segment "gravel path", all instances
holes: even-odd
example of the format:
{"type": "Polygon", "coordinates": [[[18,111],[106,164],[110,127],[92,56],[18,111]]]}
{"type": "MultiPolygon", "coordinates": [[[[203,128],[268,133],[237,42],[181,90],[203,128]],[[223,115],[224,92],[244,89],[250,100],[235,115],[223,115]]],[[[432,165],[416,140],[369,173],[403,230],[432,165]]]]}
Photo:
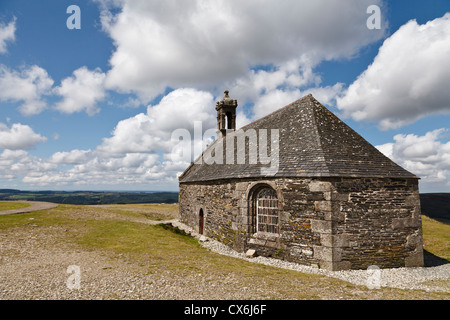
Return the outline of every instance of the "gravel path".
{"type": "Polygon", "coordinates": [[[189,227],[175,220],[172,224],[199,239],[202,246],[215,252],[229,256],[246,260],[255,263],[259,263],[276,267],[299,271],[305,273],[317,274],[337,278],[358,285],[365,285],[372,288],[387,287],[405,289],[421,289],[429,292],[434,291],[446,292],[450,293],[450,263],[443,264],[439,266],[418,268],[398,268],[366,270],[330,271],[271,258],[261,257],[248,258],[244,253],[239,253],[219,242],[200,235],[189,227]],[[426,283],[427,281],[443,281],[442,284],[430,283],[426,283]]]}
{"type": "Polygon", "coordinates": [[[30,206],[28,207],[16,209],[8,210],[4,210],[0,211],[0,215],[7,215],[25,213],[36,211],[49,209],[54,208],[58,206],[58,204],[54,203],[45,202],[31,201],[1,201],[4,202],[8,202],[23,203],[30,204],[30,206]]]}

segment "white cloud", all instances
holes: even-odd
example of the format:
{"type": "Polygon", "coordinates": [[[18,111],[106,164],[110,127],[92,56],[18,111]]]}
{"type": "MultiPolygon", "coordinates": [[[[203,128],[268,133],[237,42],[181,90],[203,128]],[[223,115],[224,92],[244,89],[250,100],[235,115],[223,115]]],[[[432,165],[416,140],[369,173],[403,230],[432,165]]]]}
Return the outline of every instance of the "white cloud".
{"type": "MultiPolygon", "coordinates": [[[[307,60],[312,66],[325,59],[333,59],[352,56],[362,47],[384,36],[384,30],[369,30],[366,26],[367,15],[366,10],[369,5],[377,4],[381,6],[381,0],[315,1],[287,0],[283,1],[269,0],[264,2],[249,0],[207,1],[203,0],[169,1],[159,2],[139,0],[125,0],[120,2],[101,1],[106,7],[112,3],[121,6],[120,12],[114,15],[104,9],[102,16],[102,26],[114,41],[116,49],[110,60],[112,68],[107,74],[106,85],[111,89],[138,93],[143,100],[148,100],[163,92],[166,87],[195,87],[209,90],[228,81],[245,76],[253,66],[270,64],[282,68],[292,61],[297,61],[294,66],[299,67],[299,61],[307,60]]],[[[294,71],[289,79],[292,85],[299,85],[302,80],[294,71]]],[[[274,74],[269,81],[275,86],[286,74],[274,74]]]]}
{"type": "Polygon", "coordinates": [[[81,67],[73,72],[73,76],[62,80],[61,86],[55,88],[54,92],[63,97],[62,101],[58,102],[55,106],[56,109],[62,112],[71,114],[77,112],[86,111],[90,116],[100,111],[96,104],[105,98],[104,80],[106,76],[98,68],[93,71],[88,70],[86,67],[81,67]]]}
{"type": "Polygon", "coordinates": [[[261,95],[274,94],[278,91],[292,91],[296,90],[300,87],[311,85],[318,85],[321,81],[320,77],[313,73],[312,68],[313,63],[309,60],[304,58],[302,59],[297,59],[284,63],[278,67],[276,67],[271,70],[251,70],[244,76],[238,78],[230,82],[226,87],[230,87],[234,98],[238,100],[240,104],[244,104],[248,102],[253,102],[261,98],[261,95]]]}
{"type": "Polygon", "coordinates": [[[35,65],[21,71],[9,70],[5,65],[0,65],[0,100],[4,101],[19,102],[23,102],[19,109],[22,114],[27,115],[37,114],[43,111],[46,107],[46,102],[42,98],[43,95],[49,94],[53,84],[53,81],[45,70],[35,65]]]}
{"type": "Polygon", "coordinates": [[[444,190],[450,186],[450,142],[441,142],[449,133],[449,129],[438,129],[433,131],[429,132],[422,136],[418,136],[414,134],[399,134],[394,137],[395,142],[377,146],[380,151],[397,163],[409,171],[421,178],[421,183],[427,188],[433,188],[437,190],[444,190]]]}
{"type": "Polygon", "coordinates": [[[252,114],[250,118],[246,117],[241,119],[248,122],[256,120],[269,114],[297,100],[310,93],[320,102],[325,105],[333,105],[335,99],[341,92],[343,85],[344,84],[338,83],[333,86],[319,87],[314,87],[306,89],[289,88],[275,89],[265,91],[257,96],[254,101],[254,105],[252,109],[252,114]]]}
{"type": "MultiPolygon", "coordinates": [[[[194,134],[195,126],[200,123],[203,131],[216,127],[215,106],[214,96],[207,92],[186,88],[172,91],[156,105],[148,107],[146,114],[142,113],[119,122],[109,138],[105,138],[103,142],[93,150],[73,150],[66,152],[57,152],[47,159],[42,159],[21,153],[22,159],[14,158],[12,154],[5,158],[5,165],[13,169],[10,174],[22,177],[22,181],[32,186],[90,186],[122,186],[131,185],[135,186],[152,184],[168,189],[176,186],[176,176],[186,168],[190,161],[184,159],[174,160],[173,154],[177,153],[178,140],[172,140],[172,133],[177,129],[184,129],[191,133],[192,145],[202,143],[202,136],[196,137],[194,134]],[[33,165],[36,170],[26,170],[25,165],[33,165]]],[[[0,156],[0,167],[3,162],[0,156]]]]}
{"type": "Polygon", "coordinates": [[[268,93],[261,95],[255,102],[253,109],[254,116],[253,117],[255,120],[265,116],[278,109],[287,105],[300,98],[300,90],[273,90],[268,93]]]}
{"type": "Polygon", "coordinates": [[[7,51],[7,42],[11,42],[15,41],[15,34],[16,28],[15,21],[16,23],[16,18],[14,18],[9,24],[0,23],[0,54],[6,53],[7,51]]]}
{"type": "MultiPolygon", "coordinates": [[[[16,177],[21,176],[23,182],[33,186],[42,187],[46,186],[59,187],[71,186],[72,187],[88,186],[90,188],[97,187],[104,188],[107,186],[122,186],[130,185],[134,188],[140,185],[149,187],[152,183],[159,183],[163,185],[169,182],[173,183],[175,174],[171,171],[167,169],[165,163],[159,162],[157,154],[135,153],[127,153],[120,155],[110,155],[94,151],[84,150],[74,150],[70,152],[55,153],[50,159],[41,159],[25,154],[25,158],[19,161],[15,160],[8,160],[8,166],[12,175],[16,177]],[[27,166],[33,166],[34,170],[28,169],[27,171],[27,166]],[[66,165],[71,165],[68,169],[66,165]]],[[[0,170],[2,167],[2,158],[0,154],[0,170]]]]}
{"type": "Polygon", "coordinates": [[[44,142],[48,139],[36,133],[27,125],[23,125],[19,123],[13,124],[10,129],[6,124],[0,123],[0,148],[3,149],[17,150],[24,149],[30,149],[36,144],[40,142],[44,142]]]}
{"type": "Polygon", "coordinates": [[[65,113],[72,113],[85,111],[90,115],[96,114],[99,110],[96,104],[106,97],[104,82],[106,75],[98,69],[92,71],[83,66],[73,72],[73,76],[64,79],[59,87],[53,88],[54,81],[43,68],[35,65],[18,71],[10,69],[4,65],[0,65],[0,100],[12,102],[23,102],[19,107],[19,111],[24,115],[33,115],[38,114],[47,108],[47,103],[42,97],[46,95],[57,95],[62,96],[62,100],[55,104],[55,109],[65,113]]]}
{"type": "Polygon", "coordinates": [[[27,176],[36,177],[43,175],[46,172],[51,172],[58,167],[54,164],[50,163],[44,159],[39,158],[31,155],[27,152],[22,150],[4,150],[0,155],[0,178],[10,180],[8,181],[13,181],[27,176]]]}
{"type": "Polygon", "coordinates": [[[378,122],[382,129],[397,128],[431,114],[443,113],[450,114],[450,91],[448,87],[450,80],[450,12],[441,17],[422,25],[413,20],[404,25],[384,42],[372,64],[362,73],[354,83],[350,85],[343,97],[337,100],[337,107],[344,111],[345,116],[350,116],[357,121],[364,120],[378,122]]]}
{"type": "Polygon", "coordinates": [[[58,164],[81,164],[86,162],[90,159],[92,155],[92,151],[90,150],[80,150],[76,149],[69,152],[57,152],[52,155],[50,159],[51,162],[58,164]]]}
{"type": "Polygon", "coordinates": [[[172,132],[177,129],[186,129],[193,133],[194,121],[201,121],[203,129],[216,128],[216,122],[213,96],[210,93],[193,89],[178,89],[173,91],[163,98],[157,105],[148,107],[146,114],[142,113],[130,118],[120,121],[112,133],[112,137],[104,139],[103,143],[98,149],[104,152],[120,154],[126,152],[130,153],[155,152],[159,150],[170,152],[173,146],[171,139],[172,132]]]}

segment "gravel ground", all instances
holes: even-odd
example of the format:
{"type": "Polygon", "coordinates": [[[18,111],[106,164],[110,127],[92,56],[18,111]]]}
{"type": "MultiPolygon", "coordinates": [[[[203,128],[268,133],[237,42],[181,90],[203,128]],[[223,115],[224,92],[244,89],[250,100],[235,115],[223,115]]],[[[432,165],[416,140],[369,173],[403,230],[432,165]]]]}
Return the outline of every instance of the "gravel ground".
{"type": "Polygon", "coordinates": [[[185,275],[162,271],[149,272],[147,266],[139,266],[125,256],[117,255],[101,251],[74,250],[72,246],[56,241],[59,237],[58,233],[66,232],[55,227],[44,230],[37,227],[30,230],[15,230],[14,233],[0,234],[1,251],[0,258],[0,299],[11,300],[102,300],[109,299],[132,300],[142,299],[151,300],[200,299],[260,299],[265,297],[258,290],[253,293],[249,293],[249,288],[236,291],[234,284],[238,280],[231,274],[225,274],[219,279],[211,279],[201,273],[185,275]],[[76,285],[76,270],[69,269],[70,265],[79,267],[79,289],[76,285]],[[45,230],[46,237],[41,236],[45,230]]]}
{"type": "Polygon", "coordinates": [[[330,271],[271,258],[261,257],[248,258],[244,253],[239,253],[219,242],[200,235],[189,227],[179,222],[174,222],[173,224],[195,237],[199,238],[202,246],[218,253],[246,260],[250,262],[259,263],[276,267],[299,271],[305,273],[309,273],[323,275],[336,278],[358,285],[364,285],[372,287],[387,287],[403,289],[421,289],[429,292],[431,291],[450,292],[450,263],[444,264],[439,266],[418,268],[398,268],[371,270],[330,271]],[[430,281],[444,281],[441,283],[426,283],[430,281]]]}
{"type": "MultiPolygon", "coordinates": [[[[165,270],[152,270],[146,265],[140,265],[126,256],[109,251],[80,248],[66,241],[60,241],[68,237],[67,230],[59,226],[37,226],[30,217],[30,222],[26,227],[10,228],[4,232],[0,231],[0,299],[16,300],[27,299],[57,299],[65,300],[80,299],[87,300],[110,299],[124,299],[128,300],[141,299],[154,300],[193,299],[197,300],[208,299],[232,300],[249,299],[290,299],[284,295],[262,281],[257,284],[243,281],[241,275],[233,273],[212,276],[205,271],[194,272],[190,271],[185,274],[175,273],[165,270]],[[78,266],[80,273],[80,288],[76,288],[76,274],[69,266],[78,266]]],[[[436,267],[428,268],[417,268],[385,269],[380,271],[380,286],[443,292],[450,293],[450,263],[436,267]],[[426,284],[422,283],[430,280],[444,280],[426,284]]],[[[218,242],[211,239],[203,238],[179,222],[171,221],[173,225],[190,232],[199,239],[202,246],[218,253],[258,263],[315,274],[338,278],[356,284],[366,286],[368,277],[367,270],[332,272],[313,268],[274,259],[259,257],[249,259],[218,242]]],[[[377,290],[364,291],[365,287],[354,289],[356,298],[384,298],[377,290]]],[[[335,287],[331,293],[324,288],[316,296],[323,299],[339,299],[335,287]]],[[[151,224],[160,223],[147,220],[142,222],[151,224]]],[[[100,218],[106,218],[103,213],[100,218]]]]}

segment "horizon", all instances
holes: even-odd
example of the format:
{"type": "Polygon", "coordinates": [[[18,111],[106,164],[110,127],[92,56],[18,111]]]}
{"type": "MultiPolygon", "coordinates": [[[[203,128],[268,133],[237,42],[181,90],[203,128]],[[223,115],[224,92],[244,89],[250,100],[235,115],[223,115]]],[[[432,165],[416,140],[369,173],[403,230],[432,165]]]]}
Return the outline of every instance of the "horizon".
{"type": "Polygon", "coordinates": [[[26,189],[28,190],[9,188],[0,188],[0,192],[2,190],[13,190],[23,192],[72,192],[88,192],[121,193],[178,193],[178,191],[160,190],[105,190],[73,189],[66,190],[62,189],[26,189]]]}
{"type": "MultiPolygon", "coordinates": [[[[161,190],[152,190],[148,191],[144,190],[75,190],[77,189],[71,190],[57,190],[45,189],[39,190],[41,189],[29,190],[12,189],[4,188],[0,188],[0,192],[2,190],[14,190],[24,192],[66,192],[70,193],[75,192],[99,192],[109,193],[107,192],[114,193],[179,193],[179,191],[161,190]]],[[[450,194],[450,192],[420,192],[419,190],[419,194],[450,194]]]]}

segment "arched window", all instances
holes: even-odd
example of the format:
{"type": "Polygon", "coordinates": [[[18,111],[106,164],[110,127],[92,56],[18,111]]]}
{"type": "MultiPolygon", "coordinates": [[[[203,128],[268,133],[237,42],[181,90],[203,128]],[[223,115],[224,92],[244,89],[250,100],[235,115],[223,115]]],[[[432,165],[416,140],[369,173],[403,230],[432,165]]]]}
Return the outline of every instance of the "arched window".
{"type": "Polygon", "coordinates": [[[256,220],[257,224],[256,229],[257,232],[278,233],[279,231],[279,217],[278,200],[276,192],[270,188],[266,187],[259,191],[256,195],[256,220]]]}

